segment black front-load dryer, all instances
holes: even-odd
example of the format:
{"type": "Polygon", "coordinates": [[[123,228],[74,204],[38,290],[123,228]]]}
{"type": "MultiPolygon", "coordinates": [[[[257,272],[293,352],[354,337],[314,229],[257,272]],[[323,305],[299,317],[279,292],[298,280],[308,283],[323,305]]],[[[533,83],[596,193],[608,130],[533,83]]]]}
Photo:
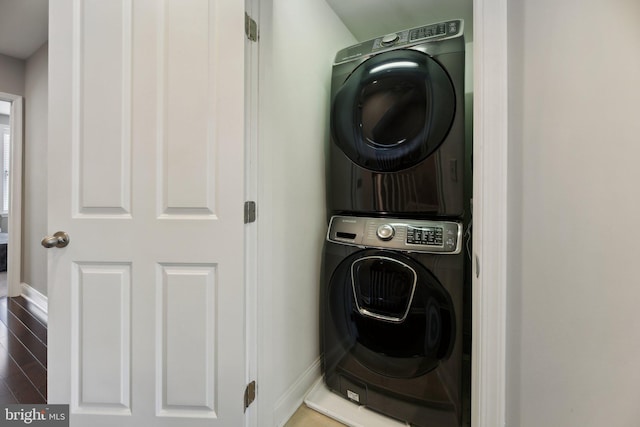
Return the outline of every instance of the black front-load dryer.
{"type": "Polygon", "coordinates": [[[462,312],[464,265],[461,243],[462,224],[450,221],[404,220],[387,218],[334,216],[331,220],[324,251],[321,299],[321,342],[324,379],[329,389],[359,404],[416,426],[433,427],[458,427],[462,425],[462,312]]]}
{"type": "Polygon", "coordinates": [[[461,218],[464,212],[465,135],[464,112],[464,55],[463,23],[460,19],[407,30],[367,41],[339,51],[335,59],[332,76],[330,118],[331,135],[327,169],[327,199],[329,215],[350,213],[451,218],[461,218]]]}

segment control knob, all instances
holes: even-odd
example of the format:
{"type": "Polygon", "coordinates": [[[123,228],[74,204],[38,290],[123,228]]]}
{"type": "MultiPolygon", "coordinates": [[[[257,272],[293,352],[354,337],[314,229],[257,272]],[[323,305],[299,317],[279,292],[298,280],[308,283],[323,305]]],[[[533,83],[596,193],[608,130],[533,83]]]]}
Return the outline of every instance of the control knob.
{"type": "Polygon", "coordinates": [[[381,224],[377,229],[377,234],[378,238],[384,241],[387,241],[392,239],[395,233],[395,230],[393,226],[389,224],[381,224]]]}
{"type": "Polygon", "coordinates": [[[382,37],[381,42],[382,46],[388,46],[394,44],[399,38],[398,34],[394,33],[390,33],[382,37]]]}

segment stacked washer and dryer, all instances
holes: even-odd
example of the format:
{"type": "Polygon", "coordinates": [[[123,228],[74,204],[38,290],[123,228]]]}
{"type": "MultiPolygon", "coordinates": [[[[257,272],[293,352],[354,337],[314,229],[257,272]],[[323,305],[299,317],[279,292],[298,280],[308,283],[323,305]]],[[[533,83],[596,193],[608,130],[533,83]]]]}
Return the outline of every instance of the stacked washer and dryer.
{"type": "Polygon", "coordinates": [[[324,381],[330,390],[361,405],[416,426],[433,427],[460,427],[463,423],[463,389],[468,372],[463,368],[465,261],[463,235],[469,220],[469,152],[465,148],[464,90],[465,58],[462,20],[452,20],[390,34],[338,51],[333,68],[331,95],[331,138],[328,150],[327,197],[329,223],[325,245],[321,283],[321,339],[324,381]]]}

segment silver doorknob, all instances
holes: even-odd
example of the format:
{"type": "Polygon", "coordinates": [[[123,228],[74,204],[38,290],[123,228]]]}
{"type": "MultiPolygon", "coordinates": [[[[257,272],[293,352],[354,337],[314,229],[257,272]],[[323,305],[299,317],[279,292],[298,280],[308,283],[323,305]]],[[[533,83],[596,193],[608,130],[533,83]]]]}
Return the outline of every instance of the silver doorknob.
{"type": "Polygon", "coordinates": [[[66,247],[69,243],[70,239],[68,234],[62,231],[58,231],[52,236],[46,236],[41,240],[41,245],[46,248],[54,248],[52,247],[62,248],[66,247]]]}

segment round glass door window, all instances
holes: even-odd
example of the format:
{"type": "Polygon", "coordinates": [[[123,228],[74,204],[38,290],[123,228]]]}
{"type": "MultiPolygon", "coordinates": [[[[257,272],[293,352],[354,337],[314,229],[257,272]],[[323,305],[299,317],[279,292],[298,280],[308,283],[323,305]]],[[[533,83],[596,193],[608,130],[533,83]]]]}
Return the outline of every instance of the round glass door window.
{"type": "Polygon", "coordinates": [[[422,265],[409,257],[394,253],[365,250],[346,258],[335,271],[330,282],[329,297],[330,316],[340,342],[349,347],[348,351],[365,367],[382,375],[399,378],[413,378],[424,374],[436,368],[442,360],[448,357],[454,344],[456,324],[453,304],[448,293],[436,278],[422,265]]]}
{"type": "Polygon", "coordinates": [[[331,130],[334,141],[353,162],[366,169],[383,172],[393,172],[411,167],[422,161],[437,149],[449,132],[455,113],[455,94],[453,86],[446,72],[439,63],[426,54],[412,50],[397,50],[377,55],[358,66],[348,77],[333,99],[331,111],[331,130]]]}

